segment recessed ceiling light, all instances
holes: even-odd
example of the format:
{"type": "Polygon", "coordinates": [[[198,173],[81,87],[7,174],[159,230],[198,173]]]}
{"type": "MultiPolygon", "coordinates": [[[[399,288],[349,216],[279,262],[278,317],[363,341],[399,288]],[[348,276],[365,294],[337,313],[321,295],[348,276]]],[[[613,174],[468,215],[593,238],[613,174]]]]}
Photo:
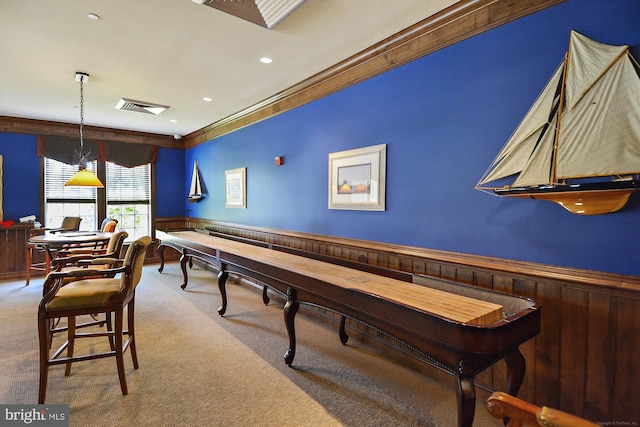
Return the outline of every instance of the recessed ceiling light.
{"type": "Polygon", "coordinates": [[[272,59],[268,57],[263,57],[259,60],[263,63],[268,64],[272,62],[272,59]]]}
{"type": "Polygon", "coordinates": [[[210,102],[212,101],[212,98],[208,97],[203,97],[203,99],[202,97],[203,101],[210,102]]]}
{"type": "Polygon", "coordinates": [[[173,123],[177,123],[178,121],[175,119],[170,119],[169,121],[173,123]]]}
{"type": "Polygon", "coordinates": [[[99,15],[92,13],[88,13],[88,15],[87,15],[89,19],[95,20],[99,20],[100,19],[99,15]]]}

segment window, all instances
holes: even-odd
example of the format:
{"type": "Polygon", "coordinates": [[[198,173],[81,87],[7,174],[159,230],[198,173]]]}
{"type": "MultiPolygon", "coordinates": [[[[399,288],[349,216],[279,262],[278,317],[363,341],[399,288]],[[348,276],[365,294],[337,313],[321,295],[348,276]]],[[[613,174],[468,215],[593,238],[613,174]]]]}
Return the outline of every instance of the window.
{"type": "Polygon", "coordinates": [[[106,191],[107,217],[119,220],[118,228],[129,233],[129,241],[145,235],[150,235],[151,203],[151,165],[147,164],[130,168],[125,167],[106,161],[106,181],[105,185],[106,191]]]}
{"type": "MultiPolygon", "coordinates": [[[[65,182],[78,170],[78,165],[71,165],[49,158],[45,158],[44,165],[44,192],[45,198],[44,227],[53,228],[59,227],[65,216],[78,216],[82,218],[80,225],[80,230],[97,230],[97,192],[96,188],[64,187],[65,182]]],[[[95,172],[97,164],[93,161],[87,164],[87,169],[95,172]]]]}
{"type": "Polygon", "coordinates": [[[49,158],[44,158],[44,220],[42,226],[49,228],[58,228],[65,216],[78,216],[82,218],[79,230],[88,231],[97,230],[100,226],[100,221],[106,217],[118,219],[118,228],[129,233],[128,242],[144,235],[151,235],[151,226],[153,207],[151,191],[152,164],[147,164],[129,168],[109,162],[103,162],[106,167],[106,173],[101,174],[98,161],[88,162],[87,169],[95,172],[98,168],[98,175],[105,184],[105,190],[97,190],[96,188],[64,187],[65,182],[78,170],[78,165],[71,165],[49,158]]]}
{"type": "Polygon", "coordinates": [[[129,241],[144,235],[153,235],[154,205],[154,165],[157,153],[157,147],[153,145],[88,139],[84,141],[85,153],[96,159],[87,164],[87,168],[96,173],[98,177],[105,185],[104,189],[68,187],[63,186],[78,169],[78,139],[73,137],[45,135],[38,137],[38,150],[43,186],[41,194],[41,221],[45,227],[58,227],[65,216],[80,216],[82,220],[80,230],[93,231],[99,229],[102,219],[113,218],[119,221],[118,228],[127,231],[129,241]]]}

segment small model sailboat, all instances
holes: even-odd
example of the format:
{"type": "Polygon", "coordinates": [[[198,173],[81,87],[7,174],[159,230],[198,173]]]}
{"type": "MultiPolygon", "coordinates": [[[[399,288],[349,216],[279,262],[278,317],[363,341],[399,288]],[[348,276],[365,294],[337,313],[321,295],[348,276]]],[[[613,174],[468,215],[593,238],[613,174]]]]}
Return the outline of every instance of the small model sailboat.
{"type": "Polygon", "coordinates": [[[202,189],[197,161],[194,161],[194,164],[188,199],[191,202],[198,201],[204,198],[204,193],[203,195],[202,189]]]}
{"type": "Polygon", "coordinates": [[[613,46],[596,42],[572,30],[568,52],[551,79],[475,188],[495,195],[538,199],[556,202],[572,213],[587,215],[615,212],[626,204],[631,193],[640,190],[640,82],[638,62],[632,57],[627,46],[613,46]]]}

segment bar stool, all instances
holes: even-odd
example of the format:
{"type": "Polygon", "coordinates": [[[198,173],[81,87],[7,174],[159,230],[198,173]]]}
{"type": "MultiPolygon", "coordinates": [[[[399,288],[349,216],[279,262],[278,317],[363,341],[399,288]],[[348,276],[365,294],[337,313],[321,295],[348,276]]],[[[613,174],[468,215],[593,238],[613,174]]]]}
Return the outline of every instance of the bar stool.
{"type": "Polygon", "coordinates": [[[46,395],[49,367],[53,365],[66,364],[65,376],[69,375],[72,363],[108,357],[115,357],[122,395],[128,395],[123,356],[125,350],[130,349],[134,368],[138,369],[134,329],[135,290],[141,278],[146,251],[152,240],[150,236],[143,236],[130,244],[120,267],[102,272],[107,277],[101,278],[94,277],[101,272],[92,269],[78,269],[66,272],[50,272],[43,286],[44,294],[38,309],[38,325],[40,365],[38,404],[44,404],[46,395]],[[115,318],[115,328],[110,328],[105,331],[86,333],[77,333],[76,316],[104,314],[115,318]],[[79,355],[74,355],[74,343],[77,338],[107,337],[110,347],[109,351],[79,355]],[[51,356],[50,351],[54,334],[59,332],[67,332],[67,341],[51,356]],[[67,326],[51,330],[51,324],[53,319],[67,317],[67,326]],[[79,280],[63,286],[65,279],[71,276],[79,280]],[[113,277],[113,273],[119,274],[121,277],[113,277]],[[66,349],[66,357],[61,356],[66,349]],[[124,326],[125,320],[127,324],[125,331],[124,326]]]}

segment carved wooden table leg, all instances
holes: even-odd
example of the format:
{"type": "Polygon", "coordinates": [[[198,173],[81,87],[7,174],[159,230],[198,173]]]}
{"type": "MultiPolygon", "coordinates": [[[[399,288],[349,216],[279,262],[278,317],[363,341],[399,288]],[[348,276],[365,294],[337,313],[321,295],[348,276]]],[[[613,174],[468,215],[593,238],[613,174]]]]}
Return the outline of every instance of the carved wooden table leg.
{"type": "Polygon", "coordinates": [[[191,257],[188,255],[186,250],[183,250],[180,259],[180,264],[183,275],[183,281],[181,285],[180,286],[183,290],[187,287],[188,281],[188,276],[187,272],[186,265],[188,261],[191,261],[191,257]]]}
{"type": "Polygon", "coordinates": [[[287,301],[284,307],[284,319],[289,338],[289,348],[284,355],[284,359],[287,365],[291,365],[295,356],[296,344],[294,320],[295,320],[295,316],[299,308],[299,303],[295,301],[296,295],[296,291],[289,286],[287,289],[287,301]]]}
{"type": "Polygon", "coordinates": [[[507,366],[507,375],[505,392],[513,396],[516,396],[524,378],[526,367],[526,361],[517,347],[513,352],[508,354],[504,359],[507,366]]]}
{"type": "Polygon", "coordinates": [[[345,330],[346,316],[341,316],[340,318],[339,331],[340,340],[343,345],[346,345],[347,341],[348,341],[349,337],[345,330]]]}
{"type": "MultiPolygon", "coordinates": [[[[524,378],[526,367],[526,361],[517,347],[513,352],[504,357],[507,367],[507,375],[505,392],[512,396],[516,396],[524,378]]],[[[510,418],[505,416],[502,423],[506,426],[509,424],[510,418]]]]}
{"type": "Polygon", "coordinates": [[[475,410],[475,389],[473,372],[469,361],[460,357],[458,361],[457,378],[457,396],[458,426],[461,427],[472,427],[475,410]]]}
{"type": "Polygon", "coordinates": [[[229,274],[226,270],[226,266],[222,263],[218,276],[218,284],[221,297],[222,301],[221,300],[221,305],[217,310],[220,316],[223,316],[226,311],[227,305],[226,282],[229,274]]]}
{"type": "Polygon", "coordinates": [[[158,254],[160,261],[160,265],[158,269],[159,272],[162,273],[164,268],[164,252],[165,246],[161,244],[158,247],[158,254]]]}

